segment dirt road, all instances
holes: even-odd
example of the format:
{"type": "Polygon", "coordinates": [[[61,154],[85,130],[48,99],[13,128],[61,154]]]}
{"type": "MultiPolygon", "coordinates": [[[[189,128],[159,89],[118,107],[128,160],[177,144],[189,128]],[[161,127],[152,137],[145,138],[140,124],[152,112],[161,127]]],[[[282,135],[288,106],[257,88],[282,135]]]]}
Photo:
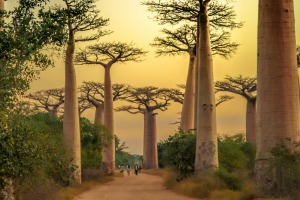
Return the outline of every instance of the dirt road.
{"type": "Polygon", "coordinates": [[[81,194],[72,200],[131,200],[135,199],[144,200],[195,200],[195,199],[187,197],[181,195],[165,189],[162,185],[163,183],[162,177],[143,174],[136,175],[132,174],[123,178],[116,178],[115,181],[108,183],[104,185],[98,186],[93,189],[81,194]]]}

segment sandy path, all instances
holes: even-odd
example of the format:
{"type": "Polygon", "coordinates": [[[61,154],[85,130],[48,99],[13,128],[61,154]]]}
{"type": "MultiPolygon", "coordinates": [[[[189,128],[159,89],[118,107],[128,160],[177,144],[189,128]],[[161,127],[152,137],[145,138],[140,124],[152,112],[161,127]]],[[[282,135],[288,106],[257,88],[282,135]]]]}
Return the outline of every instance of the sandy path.
{"type": "Polygon", "coordinates": [[[131,200],[135,199],[146,200],[196,200],[193,198],[189,198],[165,189],[162,185],[163,181],[161,177],[143,174],[136,175],[132,174],[123,178],[115,178],[115,180],[104,185],[101,185],[76,197],[72,200],[131,200]]]}

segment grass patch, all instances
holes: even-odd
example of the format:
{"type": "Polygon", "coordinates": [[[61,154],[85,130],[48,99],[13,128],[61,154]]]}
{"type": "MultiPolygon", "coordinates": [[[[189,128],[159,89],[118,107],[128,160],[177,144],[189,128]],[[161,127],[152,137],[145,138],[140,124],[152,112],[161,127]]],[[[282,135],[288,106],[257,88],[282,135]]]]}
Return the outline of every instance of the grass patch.
{"type": "Polygon", "coordinates": [[[189,178],[181,180],[178,180],[178,175],[173,171],[169,169],[151,169],[147,170],[143,170],[143,173],[147,174],[161,176],[164,180],[164,185],[165,187],[183,195],[201,199],[223,200],[248,200],[255,199],[253,193],[254,189],[254,185],[253,180],[244,180],[242,186],[239,191],[230,190],[226,182],[218,177],[214,175],[200,176],[193,176],[189,178]]]}

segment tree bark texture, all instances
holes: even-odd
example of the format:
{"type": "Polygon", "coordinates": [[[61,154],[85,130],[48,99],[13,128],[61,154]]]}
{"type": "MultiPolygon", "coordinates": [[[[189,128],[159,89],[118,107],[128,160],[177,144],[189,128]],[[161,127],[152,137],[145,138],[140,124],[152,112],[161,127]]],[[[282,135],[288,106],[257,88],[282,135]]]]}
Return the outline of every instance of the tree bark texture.
{"type": "Polygon", "coordinates": [[[293,0],[259,0],[258,31],[258,59],[257,80],[258,84],[257,91],[257,125],[256,129],[257,135],[257,149],[255,169],[257,191],[265,194],[275,189],[277,184],[274,174],[269,172],[270,160],[271,156],[270,151],[276,144],[283,142],[288,146],[293,143],[299,140],[299,100],[298,79],[296,57],[295,23],[294,14],[293,0]]]}
{"type": "Polygon", "coordinates": [[[147,112],[142,113],[144,114],[144,131],[143,146],[143,168],[147,168],[148,166],[147,153],[148,155],[147,151],[148,147],[147,149],[147,112]]]}
{"type": "Polygon", "coordinates": [[[110,135],[110,137],[107,146],[103,148],[102,155],[102,159],[103,169],[105,173],[112,174],[115,172],[115,150],[114,129],[114,125],[113,104],[113,96],[111,78],[110,72],[111,66],[107,65],[105,68],[104,87],[104,124],[108,130],[110,135]]]}
{"type": "Polygon", "coordinates": [[[246,141],[250,142],[252,145],[256,146],[256,140],[255,125],[256,115],[255,117],[256,109],[256,104],[254,100],[254,102],[247,100],[246,115],[246,141]]]}
{"type": "Polygon", "coordinates": [[[99,125],[104,125],[104,104],[100,104],[100,103],[96,106],[94,107],[96,107],[95,111],[94,124],[99,125]]]}
{"type": "Polygon", "coordinates": [[[149,169],[156,169],[158,168],[158,164],[157,145],[157,138],[156,119],[156,114],[151,111],[147,111],[147,139],[146,143],[147,141],[146,149],[147,147],[146,153],[147,161],[146,168],[149,169]]]}
{"type": "Polygon", "coordinates": [[[181,118],[180,127],[183,131],[187,131],[191,129],[195,129],[194,125],[195,97],[195,56],[193,52],[190,52],[190,57],[189,66],[185,90],[183,103],[182,108],[181,118]]]}
{"type": "Polygon", "coordinates": [[[201,174],[208,173],[218,166],[218,153],[217,142],[216,119],[215,94],[214,87],[213,70],[213,66],[211,50],[210,43],[209,24],[206,5],[201,8],[201,14],[199,22],[199,51],[197,48],[197,53],[199,53],[199,58],[197,62],[198,78],[197,105],[197,119],[196,130],[197,136],[196,147],[195,170],[195,174],[201,174]]]}
{"type": "Polygon", "coordinates": [[[74,171],[74,178],[75,183],[81,183],[81,156],[80,133],[79,121],[78,104],[77,91],[76,80],[76,76],[74,66],[74,53],[75,45],[74,36],[74,32],[70,31],[69,35],[69,39],[66,51],[65,64],[65,95],[64,112],[63,127],[64,139],[67,145],[71,152],[72,158],[72,164],[76,166],[76,168],[74,171]]]}

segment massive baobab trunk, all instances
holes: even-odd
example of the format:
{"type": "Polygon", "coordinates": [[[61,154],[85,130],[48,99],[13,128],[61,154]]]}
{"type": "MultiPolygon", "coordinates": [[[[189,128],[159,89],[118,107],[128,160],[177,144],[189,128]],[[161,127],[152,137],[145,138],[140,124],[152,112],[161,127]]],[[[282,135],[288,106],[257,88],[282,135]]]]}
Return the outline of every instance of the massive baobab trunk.
{"type": "Polygon", "coordinates": [[[110,72],[111,66],[107,65],[105,68],[104,87],[104,124],[108,130],[111,137],[109,139],[107,146],[103,148],[102,154],[102,158],[103,168],[105,172],[106,173],[110,174],[114,173],[115,169],[115,148],[114,131],[114,127],[113,106],[113,97],[112,88],[111,77],[110,72]]]}
{"type": "Polygon", "coordinates": [[[74,66],[74,52],[75,48],[74,33],[72,29],[69,24],[69,40],[67,45],[65,61],[65,97],[64,112],[63,127],[64,139],[67,145],[71,152],[72,158],[72,164],[76,165],[76,169],[74,171],[74,178],[76,183],[81,183],[81,155],[80,136],[79,119],[77,94],[76,77],[74,66]]]}
{"type": "Polygon", "coordinates": [[[94,107],[96,107],[94,120],[94,124],[99,125],[104,125],[104,104],[99,104],[101,103],[97,104],[98,105],[94,107]]]}
{"type": "Polygon", "coordinates": [[[256,106],[255,99],[252,99],[252,101],[248,100],[247,100],[246,117],[246,141],[250,142],[251,144],[256,145],[256,138],[255,127],[255,123],[256,115],[255,117],[256,110],[256,106]]]}
{"type": "Polygon", "coordinates": [[[157,169],[158,167],[157,145],[157,139],[156,120],[156,113],[153,113],[153,111],[147,111],[147,126],[146,124],[147,129],[146,136],[147,134],[146,144],[147,142],[146,149],[146,156],[147,160],[146,164],[146,168],[151,169],[157,169]]]}
{"type": "Polygon", "coordinates": [[[298,78],[296,60],[295,24],[294,15],[293,0],[259,0],[258,31],[258,59],[257,80],[258,84],[257,91],[257,151],[255,167],[257,190],[263,193],[268,193],[278,185],[273,173],[269,171],[270,161],[270,150],[277,144],[283,142],[290,147],[291,144],[299,140],[299,101],[298,78]]]}
{"type": "Polygon", "coordinates": [[[197,104],[197,122],[196,126],[197,138],[196,147],[195,170],[196,173],[206,173],[212,170],[218,166],[218,153],[217,142],[216,119],[215,98],[212,57],[210,44],[209,23],[207,12],[207,6],[205,2],[201,7],[201,14],[199,18],[199,51],[197,48],[197,53],[199,53],[199,60],[197,61],[198,79],[197,104]]]}
{"type": "Polygon", "coordinates": [[[183,131],[187,131],[195,128],[194,125],[194,121],[195,101],[195,55],[194,53],[191,49],[189,53],[190,55],[189,67],[186,84],[182,109],[180,127],[183,131]]]}

